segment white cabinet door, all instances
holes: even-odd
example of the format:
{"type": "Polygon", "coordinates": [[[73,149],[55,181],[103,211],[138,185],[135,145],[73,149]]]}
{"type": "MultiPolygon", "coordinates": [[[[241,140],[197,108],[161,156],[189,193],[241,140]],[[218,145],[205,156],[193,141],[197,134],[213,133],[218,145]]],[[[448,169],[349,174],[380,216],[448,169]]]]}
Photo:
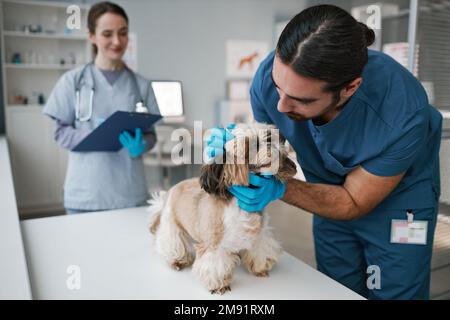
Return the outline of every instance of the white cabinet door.
{"type": "Polygon", "coordinates": [[[443,138],[441,143],[440,154],[440,164],[441,190],[441,194],[440,201],[450,206],[450,134],[446,134],[443,138]]]}
{"type": "Polygon", "coordinates": [[[42,107],[24,106],[26,107],[7,107],[7,133],[11,154],[11,163],[13,172],[16,195],[19,209],[22,212],[38,212],[45,213],[46,210],[50,210],[62,206],[63,183],[66,164],[66,156],[64,152],[60,150],[53,139],[54,124],[51,119],[42,114],[42,107]]]}

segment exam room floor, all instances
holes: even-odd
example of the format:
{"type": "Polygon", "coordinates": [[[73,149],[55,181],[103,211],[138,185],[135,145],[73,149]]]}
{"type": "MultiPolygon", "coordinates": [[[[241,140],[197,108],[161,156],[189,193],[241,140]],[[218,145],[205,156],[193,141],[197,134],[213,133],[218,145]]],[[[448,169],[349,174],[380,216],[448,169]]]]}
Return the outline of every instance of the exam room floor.
{"type": "MultiPolygon", "coordinates": [[[[282,243],[285,250],[289,253],[314,267],[316,266],[312,233],[312,215],[304,211],[288,205],[279,201],[271,204],[268,208],[269,212],[276,212],[276,214],[271,214],[270,220],[277,237],[282,243]]],[[[432,262],[431,283],[431,299],[446,300],[450,300],[450,206],[446,205],[441,205],[435,236],[432,262]]]]}

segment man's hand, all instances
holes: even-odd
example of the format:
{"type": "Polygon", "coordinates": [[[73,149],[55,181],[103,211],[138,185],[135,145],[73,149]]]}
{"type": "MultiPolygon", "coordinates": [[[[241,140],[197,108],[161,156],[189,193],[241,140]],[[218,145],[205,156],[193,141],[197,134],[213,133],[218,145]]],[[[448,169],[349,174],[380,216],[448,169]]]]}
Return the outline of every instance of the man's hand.
{"type": "Polygon", "coordinates": [[[146,141],[144,139],[142,134],[142,130],[140,128],[136,128],[135,130],[135,134],[134,138],[128,131],[123,131],[119,136],[119,140],[123,147],[127,148],[131,157],[136,158],[140,156],[141,154],[145,152],[146,145],[146,141]]]}
{"type": "Polygon", "coordinates": [[[282,198],[286,190],[286,185],[271,175],[259,176],[255,174],[251,173],[249,177],[249,186],[242,186],[234,185],[227,190],[238,199],[238,204],[241,209],[250,212],[260,212],[272,201],[282,198]]]}

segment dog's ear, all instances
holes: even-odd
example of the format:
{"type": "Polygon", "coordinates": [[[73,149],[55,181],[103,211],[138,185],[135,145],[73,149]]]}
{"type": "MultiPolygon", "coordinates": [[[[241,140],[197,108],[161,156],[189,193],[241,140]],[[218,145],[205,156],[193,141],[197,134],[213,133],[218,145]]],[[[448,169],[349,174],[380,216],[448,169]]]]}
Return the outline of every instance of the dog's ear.
{"type": "Polygon", "coordinates": [[[249,184],[249,169],[247,164],[228,164],[228,163],[224,165],[224,182],[227,187],[227,188],[232,186],[233,185],[239,185],[248,186],[249,184]]]}
{"type": "Polygon", "coordinates": [[[286,181],[294,177],[297,172],[296,164],[285,154],[282,154],[280,158],[280,166],[278,171],[276,175],[277,178],[282,181],[286,181]]]}
{"type": "Polygon", "coordinates": [[[241,138],[236,138],[231,142],[228,143],[228,147],[226,155],[226,161],[224,165],[224,182],[227,188],[233,185],[245,185],[245,186],[249,184],[248,178],[249,172],[249,154],[250,142],[248,137],[239,137],[241,138]]]}
{"type": "Polygon", "coordinates": [[[200,181],[201,188],[208,193],[216,196],[225,200],[231,199],[232,195],[227,191],[227,187],[224,178],[224,164],[220,164],[212,163],[214,164],[204,165],[201,170],[200,181]]]}

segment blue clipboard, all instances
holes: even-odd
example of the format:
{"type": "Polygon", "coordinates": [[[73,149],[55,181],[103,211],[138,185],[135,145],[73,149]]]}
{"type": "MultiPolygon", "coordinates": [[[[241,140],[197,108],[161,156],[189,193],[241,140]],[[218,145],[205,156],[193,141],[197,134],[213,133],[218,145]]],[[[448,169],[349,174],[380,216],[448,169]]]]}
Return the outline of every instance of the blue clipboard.
{"type": "Polygon", "coordinates": [[[79,152],[105,151],[112,152],[119,151],[122,147],[119,138],[120,133],[124,131],[129,131],[133,136],[136,128],[140,128],[144,132],[148,130],[153,124],[162,118],[162,116],[153,114],[119,111],[117,111],[113,114],[102,123],[78,144],[72,151],[79,152]]]}

